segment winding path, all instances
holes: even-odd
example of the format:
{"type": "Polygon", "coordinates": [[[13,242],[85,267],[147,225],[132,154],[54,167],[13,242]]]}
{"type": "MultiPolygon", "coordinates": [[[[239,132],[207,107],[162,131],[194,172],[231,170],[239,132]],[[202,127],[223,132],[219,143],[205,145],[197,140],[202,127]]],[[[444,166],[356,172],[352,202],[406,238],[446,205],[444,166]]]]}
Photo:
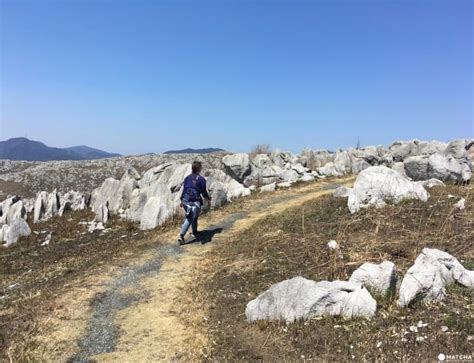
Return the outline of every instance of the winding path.
{"type": "MultiPolygon", "coordinates": [[[[205,231],[198,241],[179,247],[174,241],[162,244],[147,252],[145,256],[134,265],[125,269],[106,284],[105,291],[94,299],[86,330],[79,341],[79,351],[68,361],[77,362],[88,362],[92,359],[99,361],[127,361],[187,360],[192,359],[191,352],[201,349],[208,344],[206,334],[195,324],[185,325],[176,313],[178,303],[186,299],[180,295],[182,289],[192,280],[198,264],[205,263],[205,255],[213,245],[248,227],[264,216],[296,206],[330,192],[340,185],[346,185],[352,182],[351,177],[333,182],[319,182],[288,190],[265,194],[262,198],[250,199],[240,211],[225,214],[221,217],[212,213],[203,216],[200,221],[205,231]]],[[[197,320],[204,319],[203,312],[190,312],[197,320]]],[[[172,239],[172,235],[167,235],[167,240],[172,239]]]]}

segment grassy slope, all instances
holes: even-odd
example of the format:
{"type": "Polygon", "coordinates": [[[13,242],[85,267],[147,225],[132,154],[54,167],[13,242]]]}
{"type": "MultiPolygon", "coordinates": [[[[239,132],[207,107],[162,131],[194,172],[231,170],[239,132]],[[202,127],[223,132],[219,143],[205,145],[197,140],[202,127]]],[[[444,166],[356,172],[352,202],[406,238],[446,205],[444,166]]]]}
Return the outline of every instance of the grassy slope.
{"type": "Polygon", "coordinates": [[[267,360],[271,361],[312,359],[325,360],[434,360],[439,353],[452,354],[471,354],[474,350],[473,291],[457,286],[450,286],[448,299],[438,304],[418,304],[406,309],[399,309],[396,304],[396,296],[378,297],[378,309],[376,317],[370,321],[363,319],[347,320],[337,317],[313,319],[288,325],[265,322],[250,324],[246,323],[244,313],[247,302],[277,282],[299,275],[316,280],[347,279],[360,264],[369,261],[378,263],[386,259],[395,263],[402,277],[424,246],[443,249],[459,258],[470,269],[474,269],[474,210],[468,188],[451,186],[431,190],[431,198],[427,203],[409,201],[379,210],[371,209],[350,216],[345,201],[328,196],[306,203],[303,208],[290,209],[280,214],[269,216],[233,239],[217,246],[210,254],[211,263],[203,267],[205,279],[199,278],[190,288],[189,304],[194,304],[196,309],[207,305],[209,340],[214,343],[206,355],[213,360],[267,360]],[[466,197],[466,211],[454,210],[452,206],[459,198],[448,198],[448,194],[466,197]],[[337,240],[342,249],[342,259],[337,253],[327,250],[326,243],[331,239],[337,240]],[[415,333],[408,330],[421,320],[429,325],[415,333]],[[449,326],[448,332],[440,332],[443,325],[449,326]]]}

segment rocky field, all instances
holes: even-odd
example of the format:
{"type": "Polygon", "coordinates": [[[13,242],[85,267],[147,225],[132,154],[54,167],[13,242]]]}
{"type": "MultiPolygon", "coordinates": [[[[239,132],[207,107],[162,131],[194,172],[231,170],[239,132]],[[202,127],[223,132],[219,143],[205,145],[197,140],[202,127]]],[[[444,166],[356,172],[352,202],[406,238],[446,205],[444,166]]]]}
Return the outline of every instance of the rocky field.
{"type": "MultiPolygon", "coordinates": [[[[215,249],[210,249],[196,281],[189,285],[185,299],[197,309],[206,309],[206,321],[197,323],[185,310],[172,319],[199,327],[199,335],[212,337],[200,355],[189,355],[193,348],[186,344],[190,359],[240,360],[313,359],[422,359],[431,349],[469,351],[472,347],[472,301],[474,244],[471,176],[474,140],[462,139],[447,143],[418,141],[396,142],[389,146],[342,150],[305,150],[299,155],[278,151],[265,154],[209,154],[149,155],[85,161],[33,162],[0,161],[0,189],[5,199],[0,204],[0,240],[5,242],[0,258],[1,276],[0,303],[4,309],[0,320],[5,358],[34,359],[41,345],[36,338],[43,327],[35,318],[36,313],[47,316],[47,310],[37,308],[38,297],[53,305],[63,289],[99,269],[124,264],[128,258],[154,254],[157,239],[166,251],[170,241],[161,240],[162,233],[173,236],[183,213],[179,205],[183,179],[190,173],[192,160],[202,160],[212,203],[205,206],[219,225],[213,231],[221,231],[239,221],[251,220],[248,227],[227,231],[215,249]],[[351,177],[351,184],[337,187],[337,179],[351,177]],[[251,218],[253,204],[262,210],[256,220],[251,218]],[[271,209],[272,203],[279,203],[279,210],[271,209]],[[304,198],[315,197],[310,203],[304,198]]],[[[86,358],[113,349],[92,346],[79,353],[86,358]]],[[[99,304],[108,297],[100,295],[90,304],[99,304]]],[[[76,339],[63,344],[78,348],[76,339]]],[[[161,352],[167,357],[178,357],[168,352],[161,352]]]]}

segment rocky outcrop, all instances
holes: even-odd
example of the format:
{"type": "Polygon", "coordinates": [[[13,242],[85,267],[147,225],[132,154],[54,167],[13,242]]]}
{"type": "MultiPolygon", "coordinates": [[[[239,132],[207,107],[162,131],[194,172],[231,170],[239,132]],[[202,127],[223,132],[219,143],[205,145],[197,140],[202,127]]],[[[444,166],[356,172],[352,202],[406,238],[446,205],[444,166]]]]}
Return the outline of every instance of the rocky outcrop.
{"type": "Polygon", "coordinates": [[[13,196],[0,203],[0,224],[7,224],[18,218],[26,219],[26,209],[23,202],[19,196],[13,196]]]}
{"type": "Polygon", "coordinates": [[[51,218],[57,215],[62,216],[66,211],[73,210],[73,211],[86,209],[89,205],[90,201],[90,195],[81,193],[74,191],[70,191],[62,195],[55,190],[51,193],[44,191],[39,192],[36,197],[33,208],[27,208],[33,210],[33,219],[34,223],[40,222],[51,218]]]}
{"type": "Polygon", "coordinates": [[[273,183],[265,185],[259,188],[260,192],[272,192],[276,190],[276,184],[274,181],[273,183]]]}
{"type": "Polygon", "coordinates": [[[243,185],[224,173],[223,171],[214,169],[206,173],[207,183],[208,189],[211,194],[213,206],[214,208],[219,207],[228,202],[231,202],[233,199],[247,196],[251,194],[251,191],[243,185]]]}
{"type": "Polygon", "coordinates": [[[103,184],[92,192],[91,201],[91,207],[94,212],[103,205],[107,204],[109,209],[112,213],[116,213],[127,208],[130,203],[130,200],[134,190],[138,187],[138,182],[140,177],[134,169],[130,168],[123,174],[122,179],[118,180],[113,178],[106,179],[103,184]]]}
{"type": "Polygon", "coordinates": [[[58,214],[60,209],[60,196],[55,189],[52,193],[48,193],[44,191],[38,193],[35,201],[34,210],[34,223],[49,219],[58,214]]]}
{"type": "Polygon", "coordinates": [[[374,315],[376,310],[376,302],[365,288],[358,284],[342,281],[336,281],[330,282],[326,281],[316,282],[300,277],[297,277],[283,281],[272,286],[253,300],[248,303],[245,312],[248,322],[260,320],[282,320],[288,323],[297,320],[310,318],[315,316],[338,315],[350,318],[359,316],[370,317],[374,315]]]}
{"type": "Polygon", "coordinates": [[[397,274],[395,265],[389,261],[383,261],[383,263],[377,264],[367,262],[362,265],[352,273],[349,282],[363,285],[371,291],[383,295],[395,291],[397,279],[397,274]]]}
{"type": "Polygon", "coordinates": [[[414,180],[424,180],[434,178],[444,181],[466,182],[470,180],[471,176],[471,167],[467,162],[463,162],[449,154],[443,154],[435,153],[435,154],[420,156],[414,156],[407,158],[404,162],[404,168],[406,172],[406,175],[414,180]]]}
{"type": "Polygon", "coordinates": [[[328,162],[325,166],[317,168],[317,172],[322,176],[327,177],[334,176],[332,177],[337,177],[344,176],[346,172],[344,167],[342,167],[339,165],[337,165],[332,162],[328,162]]]}
{"type": "Polygon", "coordinates": [[[108,221],[109,217],[109,209],[107,203],[101,205],[96,209],[95,214],[94,222],[101,223],[103,224],[101,225],[106,225],[108,221]]]}
{"type": "Polygon", "coordinates": [[[66,211],[73,210],[71,211],[83,210],[87,208],[90,202],[90,195],[74,191],[70,191],[60,196],[60,202],[59,215],[62,216],[66,211]]]}
{"type": "Polygon", "coordinates": [[[227,155],[222,159],[226,172],[232,177],[239,182],[243,182],[245,177],[250,174],[250,162],[249,155],[245,153],[237,153],[235,154],[227,155]]]}
{"type": "Polygon", "coordinates": [[[414,301],[436,301],[443,300],[446,296],[446,286],[456,282],[468,288],[474,288],[474,271],[470,271],[464,268],[460,262],[450,254],[436,249],[424,248],[422,252],[415,261],[414,265],[409,268],[404,277],[400,287],[398,304],[402,307],[406,307],[414,301]]]}
{"type": "Polygon", "coordinates": [[[27,236],[31,234],[31,230],[27,222],[22,218],[17,218],[13,220],[8,224],[1,225],[0,232],[0,241],[7,242],[3,246],[7,247],[17,242],[20,237],[27,236]]]}
{"type": "Polygon", "coordinates": [[[152,197],[147,200],[140,218],[140,229],[145,230],[152,229],[162,224],[169,218],[172,216],[173,210],[169,208],[168,200],[163,200],[163,198],[156,197],[152,197]]]}
{"type": "Polygon", "coordinates": [[[422,185],[408,180],[397,172],[384,166],[373,166],[363,171],[358,175],[353,187],[348,194],[348,206],[351,213],[355,213],[361,209],[370,206],[374,206],[379,207],[384,206],[386,201],[397,203],[406,199],[418,199],[424,201],[428,199],[429,195],[422,185]]]}

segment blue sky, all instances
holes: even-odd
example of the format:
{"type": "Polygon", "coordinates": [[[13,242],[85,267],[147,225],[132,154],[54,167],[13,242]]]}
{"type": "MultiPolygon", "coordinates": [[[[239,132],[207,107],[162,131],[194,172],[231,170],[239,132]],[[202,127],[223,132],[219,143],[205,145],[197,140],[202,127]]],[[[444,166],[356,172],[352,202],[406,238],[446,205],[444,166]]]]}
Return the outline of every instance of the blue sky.
{"type": "Polygon", "coordinates": [[[1,85],[0,140],[23,135],[58,147],[82,144],[126,154],[156,152],[185,147],[219,147],[236,151],[246,151],[261,142],[296,152],[305,147],[333,149],[361,144],[387,144],[396,139],[447,139],[473,136],[473,1],[386,1],[229,1],[132,1],[92,0],[46,1],[1,0],[1,85]]]}

